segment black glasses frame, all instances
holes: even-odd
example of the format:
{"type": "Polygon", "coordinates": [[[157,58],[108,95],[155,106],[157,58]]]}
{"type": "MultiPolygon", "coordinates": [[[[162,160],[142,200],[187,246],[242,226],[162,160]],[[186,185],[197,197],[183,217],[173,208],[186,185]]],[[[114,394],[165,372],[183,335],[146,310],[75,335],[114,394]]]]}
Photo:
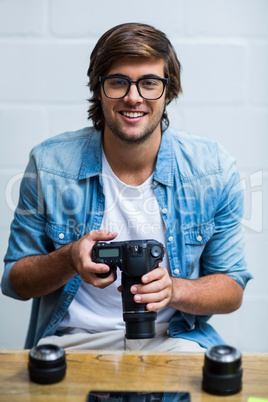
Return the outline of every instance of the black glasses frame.
{"type": "Polygon", "coordinates": [[[145,97],[141,94],[139,86],[139,82],[146,79],[147,78],[141,78],[135,81],[131,80],[127,77],[123,77],[116,75],[111,75],[109,76],[100,76],[99,79],[102,85],[103,91],[106,97],[112,99],[121,99],[125,97],[128,93],[130,89],[131,84],[135,84],[137,88],[139,94],[143,99],[150,100],[157,100],[161,98],[164,92],[166,86],[168,82],[168,78],[152,77],[146,77],[149,79],[155,79],[161,81],[163,84],[163,90],[160,96],[156,98],[149,98],[145,97]],[[120,78],[124,79],[129,82],[128,83],[128,87],[126,92],[123,96],[114,98],[107,95],[105,91],[104,85],[105,81],[110,78],[120,78]]]}

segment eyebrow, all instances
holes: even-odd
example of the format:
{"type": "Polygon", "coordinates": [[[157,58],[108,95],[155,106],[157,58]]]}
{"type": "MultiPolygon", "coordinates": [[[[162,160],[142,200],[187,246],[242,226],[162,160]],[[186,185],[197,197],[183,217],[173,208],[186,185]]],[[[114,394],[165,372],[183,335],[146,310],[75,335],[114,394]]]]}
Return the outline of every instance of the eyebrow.
{"type": "MultiPolygon", "coordinates": [[[[155,78],[163,78],[165,77],[161,77],[155,74],[145,74],[138,78],[138,79],[155,78]]],[[[123,74],[117,73],[113,74],[110,75],[112,76],[124,78],[128,78],[130,80],[132,79],[128,76],[123,74]]]]}

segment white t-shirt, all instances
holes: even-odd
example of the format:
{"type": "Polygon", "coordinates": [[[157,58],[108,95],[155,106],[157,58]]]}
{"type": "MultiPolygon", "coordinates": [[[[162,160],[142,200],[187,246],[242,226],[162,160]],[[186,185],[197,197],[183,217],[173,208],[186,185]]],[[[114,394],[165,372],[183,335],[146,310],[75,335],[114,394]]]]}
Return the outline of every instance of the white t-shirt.
{"type": "MultiPolygon", "coordinates": [[[[120,241],[140,239],[154,239],[159,241],[165,245],[166,241],[166,233],[165,228],[156,198],[152,188],[152,176],[141,185],[136,187],[130,186],[119,180],[110,167],[103,152],[102,160],[103,166],[103,181],[105,200],[105,209],[101,229],[119,233],[115,241],[120,241]]],[[[104,289],[96,288],[89,284],[82,282],[61,324],[59,329],[64,329],[65,327],[83,329],[92,333],[112,330],[117,329],[124,329],[125,325],[122,315],[122,301],[121,294],[117,289],[121,282],[121,271],[117,268],[117,280],[113,283],[104,289]]],[[[168,322],[173,315],[175,310],[169,306],[158,311],[157,322],[168,322]]],[[[163,262],[159,265],[166,267],[169,271],[168,256],[165,254],[163,262]]]]}

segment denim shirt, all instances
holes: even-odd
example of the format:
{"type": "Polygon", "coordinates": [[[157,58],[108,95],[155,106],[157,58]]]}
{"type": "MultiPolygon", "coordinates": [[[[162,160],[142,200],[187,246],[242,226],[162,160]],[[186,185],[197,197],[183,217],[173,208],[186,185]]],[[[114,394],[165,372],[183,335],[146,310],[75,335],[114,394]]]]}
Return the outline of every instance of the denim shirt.
{"type": "MultiPolygon", "coordinates": [[[[163,133],[153,178],[153,187],[166,229],[167,252],[172,276],[180,278],[195,278],[216,273],[222,273],[232,277],[243,289],[251,276],[246,268],[244,257],[244,245],[243,232],[240,222],[243,215],[243,195],[234,159],[220,146],[212,140],[190,134],[181,130],[168,129],[163,133]]],[[[19,202],[12,223],[8,249],[5,258],[5,268],[1,286],[3,293],[13,298],[23,300],[13,289],[9,280],[9,273],[13,264],[21,258],[30,255],[46,254],[68,243],[78,239],[91,230],[99,229],[102,221],[105,203],[102,184],[102,134],[91,128],[85,128],[78,131],[65,133],[45,141],[33,149],[21,185],[19,202]]],[[[47,296],[33,299],[31,316],[25,348],[29,348],[36,344],[40,338],[55,334],[60,323],[75,295],[81,282],[81,276],[77,275],[64,286],[47,296]]],[[[170,321],[169,332],[171,336],[195,341],[205,348],[224,341],[208,323],[209,316],[197,316],[177,311],[170,321]]]]}

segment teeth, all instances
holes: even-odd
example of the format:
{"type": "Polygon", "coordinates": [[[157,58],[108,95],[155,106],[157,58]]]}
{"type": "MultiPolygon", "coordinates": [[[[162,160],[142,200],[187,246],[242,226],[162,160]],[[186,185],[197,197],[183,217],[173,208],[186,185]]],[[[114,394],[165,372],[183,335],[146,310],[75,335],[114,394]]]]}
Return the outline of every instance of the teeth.
{"type": "Polygon", "coordinates": [[[145,114],[142,112],[123,112],[122,114],[127,117],[131,118],[135,118],[143,116],[145,114]]]}

